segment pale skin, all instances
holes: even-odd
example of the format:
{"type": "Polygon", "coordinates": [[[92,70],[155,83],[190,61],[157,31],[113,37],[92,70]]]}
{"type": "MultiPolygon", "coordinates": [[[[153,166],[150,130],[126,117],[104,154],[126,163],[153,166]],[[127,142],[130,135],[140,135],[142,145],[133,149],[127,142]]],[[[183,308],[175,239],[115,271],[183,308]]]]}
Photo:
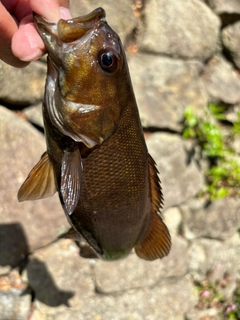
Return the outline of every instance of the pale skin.
{"type": "Polygon", "coordinates": [[[33,11],[52,22],[57,22],[60,18],[65,19],[70,19],[71,17],[69,10],[69,0],[2,0],[0,3],[0,59],[12,66],[20,68],[28,65],[32,61],[39,59],[44,54],[45,50],[44,44],[37,31],[34,24],[32,14],[33,11]]]}

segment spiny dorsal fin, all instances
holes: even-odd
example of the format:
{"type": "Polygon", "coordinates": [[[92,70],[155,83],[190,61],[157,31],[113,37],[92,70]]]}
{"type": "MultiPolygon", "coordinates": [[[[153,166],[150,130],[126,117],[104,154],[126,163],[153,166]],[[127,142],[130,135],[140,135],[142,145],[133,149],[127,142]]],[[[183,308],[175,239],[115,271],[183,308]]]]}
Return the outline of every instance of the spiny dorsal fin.
{"type": "Polygon", "coordinates": [[[24,182],[20,188],[18,192],[18,199],[20,202],[28,200],[35,200],[52,196],[57,190],[56,187],[54,174],[53,165],[52,161],[51,161],[47,152],[45,152],[42,156],[40,160],[34,167],[30,172],[27,178],[24,182]]]}
{"type": "Polygon", "coordinates": [[[82,180],[83,173],[82,162],[80,152],[78,148],[74,149],[76,150],[70,151],[65,151],[61,166],[61,182],[60,191],[62,198],[65,211],[70,216],[76,207],[80,197],[82,180]]]}
{"type": "Polygon", "coordinates": [[[163,206],[163,197],[162,190],[158,173],[159,173],[157,168],[155,162],[151,156],[152,155],[148,155],[148,161],[150,180],[151,195],[152,203],[152,212],[158,213],[157,212],[161,213],[160,212],[160,208],[161,210],[163,206]]]}
{"type": "Polygon", "coordinates": [[[137,255],[141,258],[147,260],[154,260],[158,258],[162,258],[168,254],[170,250],[171,246],[171,240],[169,232],[167,228],[162,219],[158,213],[162,206],[163,200],[158,173],[158,172],[154,161],[149,154],[149,172],[150,178],[151,196],[152,206],[149,229],[147,234],[143,241],[139,244],[135,246],[135,250],[137,255]]]}

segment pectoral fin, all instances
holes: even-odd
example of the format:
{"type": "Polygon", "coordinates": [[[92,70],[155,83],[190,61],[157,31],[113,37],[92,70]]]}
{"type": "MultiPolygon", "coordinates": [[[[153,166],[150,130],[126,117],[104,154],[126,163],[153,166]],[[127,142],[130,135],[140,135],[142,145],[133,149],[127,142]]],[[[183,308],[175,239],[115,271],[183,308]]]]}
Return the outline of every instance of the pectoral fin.
{"type": "Polygon", "coordinates": [[[149,170],[150,180],[151,194],[152,208],[151,212],[150,223],[148,231],[145,237],[141,243],[135,246],[135,250],[137,255],[141,258],[147,260],[154,260],[158,258],[162,258],[168,254],[170,250],[171,246],[171,240],[169,232],[161,217],[158,213],[162,205],[163,199],[161,191],[160,182],[158,176],[158,172],[153,159],[149,156],[149,170]]]}
{"type": "Polygon", "coordinates": [[[27,178],[20,188],[18,192],[18,199],[20,202],[28,200],[35,200],[43,198],[52,196],[57,190],[56,189],[55,179],[54,175],[53,164],[49,157],[47,151],[42,156],[40,160],[34,167],[29,174],[27,178]]]}
{"type": "Polygon", "coordinates": [[[68,215],[71,215],[75,208],[79,200],[80,196],[82,179],[83,171],[82,166],[82,162],[79,149],[77,148],[73,151],[65,151],[61,167],[61,184],[60,191],[62,198],[65,211],[68,215]]]}
{"type": "Polygon", "coordinates": [[[60,239],[62,238],[74,240],[78,241],[82,240],[82,237],[72,226],[68,231],[63,234],[62,233],[59,237],[60,239]]]}

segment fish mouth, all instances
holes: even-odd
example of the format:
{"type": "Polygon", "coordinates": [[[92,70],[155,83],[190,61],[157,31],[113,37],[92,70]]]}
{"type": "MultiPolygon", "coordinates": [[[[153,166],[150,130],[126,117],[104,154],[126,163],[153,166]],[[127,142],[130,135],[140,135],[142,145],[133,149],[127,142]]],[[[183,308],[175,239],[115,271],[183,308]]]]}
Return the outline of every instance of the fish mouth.
{"type": "Polygon", "coordinates": [[[106,14],[103,8],[99,7],[90,13],[79,17],[67,20],[60,19],[57,23],[50,22],[34,12],[33,17],[38,30],[44,41],[49,50],[49,43],[50,41],[49,36],[56,37],[62,41],[62,42],[67,43],[72,42],[80,38],[88,31],[96,26],[101,21],[105,20],[106,14]]]}

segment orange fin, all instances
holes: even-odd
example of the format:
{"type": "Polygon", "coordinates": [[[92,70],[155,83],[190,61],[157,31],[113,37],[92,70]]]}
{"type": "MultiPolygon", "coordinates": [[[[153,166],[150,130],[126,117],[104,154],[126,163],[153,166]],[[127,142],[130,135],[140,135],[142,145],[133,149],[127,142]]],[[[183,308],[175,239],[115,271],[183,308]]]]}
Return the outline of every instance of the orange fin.
{"type": "Polygon", "coordinates": [[[143,242],[138,245],[135,246],[135,251],[138,256],[143,259],[148,260],[154,260],[159,258],[163,258],[164,256],[168,255],[169,252],[171,247],[171,240],[169,232],[166,226],[159,215],[155,213],[152,218],[152,219],[150,223],[150,227],[148,233],[143,241],[143,242]]]}
{"type": "Polygon", "coordinates": [[[24,182],[20,188],[18,192],[18,199],[20,202],[28,200],[35,200],[52,196],[57,190],[56,188],[54,172],[53,168],[53,164],[49,157],[46,151],[42,156],[40,160],[34,167],[30,172],[27,178],[24,182]]]}
{"type": "Polygon", "coordinates": [[[83,171],[82,166],[82,162],[80,152],[78,148],[73,151],[65,151],[61,167],[61,184],[60,191],[62,198],[65,211],[70,216],[76,207],[80,197],[83,171]]]}
{"type": "Polygon", "coordinates": [[[146,236],[141,243],[135,246],[135,250],[137,255],[141,258],[147,260],[154,260],[158,258],[162,258],[168,254],[170,250],[171,246],[171,238],[168,229],[162,220],[161,216],[158,213],[163,204],[163,200],[158,173],[154,160],[153,160],[149,154],[149,160],[148,158],[149,166],[150,182],[152,207],[150,224],[148,232],[146,236]]]}

